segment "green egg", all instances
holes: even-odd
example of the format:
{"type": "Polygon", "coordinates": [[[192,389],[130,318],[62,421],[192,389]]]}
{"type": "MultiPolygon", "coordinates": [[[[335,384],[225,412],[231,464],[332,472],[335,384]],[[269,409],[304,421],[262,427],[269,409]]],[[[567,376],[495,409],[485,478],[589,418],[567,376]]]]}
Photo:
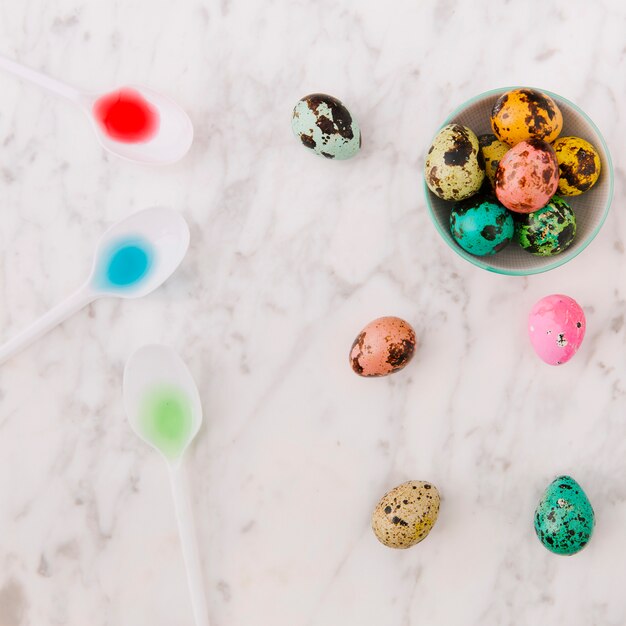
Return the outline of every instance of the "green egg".
{"type": "Polygon", "coordinates": [[[569,476],[560,476],[549,485],[536,509],[534,524],[536,533],[542,544],[551,552],[561,555],[572,555],[583,549],[589,541],[593,532],[595,521],[594,511],[585,493],[579,484],[569,476]]]}
{"type": "Polygon", "coordinates": [[[561,253],[573,243],[576,232],[576,220],[574,212],[564,200],[557,196],[553,196],[549,203],[543,208],[531,213],[516,215],[516,227],[515,238],[526,251],[538,256],[552,256],[561,253]]]}
{"type": "Polygon", "coordinates": [[[501,250],[509,243],[514,233],[514,226],[513,219],[508,211],[494,199],[485,195],[478,195],[457,204],[453,207],[450,217],[450,230],[454,239],[463,249],[472,254],[478,256],[492,255],[501,250]]]}
{"type": "Polygon", "coordinates": [[[361,146],[361,133],[358,125],[346,107],[337,99],[329,95],[316,93],[306,96],[297,103],[293,111],[292,120],[292,128],[294,133],[304,146],[310,149],[316,154],[331,159],[345,160],[354,156],[359,150],[361,146]]]}

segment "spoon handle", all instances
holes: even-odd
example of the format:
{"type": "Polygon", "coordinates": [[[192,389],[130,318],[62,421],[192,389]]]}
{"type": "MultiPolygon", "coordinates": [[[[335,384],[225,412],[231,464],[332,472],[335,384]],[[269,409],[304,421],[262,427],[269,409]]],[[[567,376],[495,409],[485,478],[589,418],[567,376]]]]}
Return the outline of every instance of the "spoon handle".
{"type": "Polygon", "coordinates": [[[67,84],[52,78],[42,73],[32,69],[4,56],[0,55],[0,68],[5,70],[21,78],[37,85],[53,93],[74,101],[78,100],[80,96],[80,92],[67,84]]]}
{"type": "Polygon", "coordinates": [[[196,626],[209,626],[208,612],[203,580],[203,574],[197,544],[196,533],[186,475],[182,465],[175,467],[170,467],[170,475],[181,544],[187,575],[193,613],[196,626]]]}
{"type": "Polygon", "coordinates": [[[82,287],[68,298],[54,307],[33,323],[4,344],[0,346],[0,364],[4,362],[24,348],[26,347],[95,299],[95,296],[86,287],[82,287]]]}

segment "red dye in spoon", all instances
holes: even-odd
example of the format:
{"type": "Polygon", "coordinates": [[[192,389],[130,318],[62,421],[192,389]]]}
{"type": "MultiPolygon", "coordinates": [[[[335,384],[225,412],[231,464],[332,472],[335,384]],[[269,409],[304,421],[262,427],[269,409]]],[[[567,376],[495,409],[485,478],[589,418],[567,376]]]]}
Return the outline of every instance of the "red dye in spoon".
{"type": "Polygon", "coordinates": [[[152,105],[138,92],[130,88],[123,88],[117,91],[100,97],[93,105],[93,112],[105,133],[114,140],[127,143],[135,143],[149,141],[158,131],[160,121],[158,110],[152,105]]]}

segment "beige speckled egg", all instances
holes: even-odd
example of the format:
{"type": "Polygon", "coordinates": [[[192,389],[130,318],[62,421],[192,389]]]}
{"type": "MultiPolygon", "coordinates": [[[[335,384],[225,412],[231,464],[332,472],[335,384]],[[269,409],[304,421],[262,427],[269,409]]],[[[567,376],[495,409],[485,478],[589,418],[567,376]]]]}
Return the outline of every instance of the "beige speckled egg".
{"type": "Polygon", "coordinates": [[[379,318],[369,323],[359,334],[352,344],[349,358],[353,371],[363,377],[376,377],[385,376],[404,368],[412,358],[416,347],[416,337],[413,328],[405,321],[399,318],[390,316],[379,318]]]}
{"type": "Polygon", "coordinates": [[[400,549],[406,549],[422,541],[427,536],[437,520],[440,503],[439,493],[435,486],[430,483],[422,481],[409,481],[396,487],[384,495],[376,507],[372,516],[372,528],[379,541],[388,547],[400,549]]]}
{"type": "Polygon", "coordinates": [[[428,152],[425,162],[425,179],[428,187],[435,195],[444,200],[459,201],[469,197],[476,193],[480,188],[485,176],[478,139],[471,129],[458,124],[448,124],[441,129],[435,138],[428,152]]]}

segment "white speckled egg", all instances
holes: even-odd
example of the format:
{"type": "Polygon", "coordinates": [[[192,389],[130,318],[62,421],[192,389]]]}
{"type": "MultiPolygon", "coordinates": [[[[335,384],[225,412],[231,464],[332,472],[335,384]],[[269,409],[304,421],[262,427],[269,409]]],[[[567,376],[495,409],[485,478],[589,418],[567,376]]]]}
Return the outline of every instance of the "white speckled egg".
{"type": "Polygon", "coordinates": [[[359,126],[353,116],[340,100],[329,95],[317,93],[303,97],[295,106],[292,116],[292,129],[303,145],[319,155],[329,159],[345,160],[354,157],[361,147],[361,134],[359,126]]]}

